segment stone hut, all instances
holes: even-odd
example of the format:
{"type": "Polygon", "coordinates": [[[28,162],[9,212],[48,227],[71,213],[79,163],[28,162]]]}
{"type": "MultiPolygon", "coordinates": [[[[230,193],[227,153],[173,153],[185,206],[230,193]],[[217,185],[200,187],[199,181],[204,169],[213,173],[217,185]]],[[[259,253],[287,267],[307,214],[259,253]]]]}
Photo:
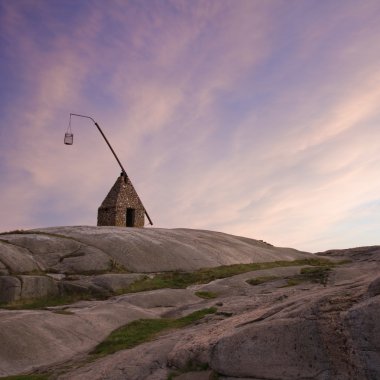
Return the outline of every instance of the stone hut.
{"type": "Polygon", "coordinates": [[[98,214],[97,225],[102,226],[138,227],[144,227],[144,216],[146,214],[151,225],[152,223],[139,197],[126,173],[121,173],[121,174],[98,209],[98,214]]]}

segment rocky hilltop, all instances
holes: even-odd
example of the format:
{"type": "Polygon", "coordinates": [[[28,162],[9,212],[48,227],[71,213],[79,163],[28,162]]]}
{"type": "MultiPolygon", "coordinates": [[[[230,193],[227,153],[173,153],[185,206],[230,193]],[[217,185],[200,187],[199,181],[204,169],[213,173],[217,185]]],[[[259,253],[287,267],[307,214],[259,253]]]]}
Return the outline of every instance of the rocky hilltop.
{"type": "Polygon", "coordinates": [[[380,247],[366,247],[312,254],[288,248],[279,248],[262,241],[208,231],[181,229],[142,229],[82,226],[78,227],[60,227],[5,233],[0,235],[0,376],[33,373],[47,379],[176,379],[180,380],[225,379],[285,380],[296,379],[380,379],[380,247]],[[107,338],[111,332],[123,326],[123,338],[107,338]],[[159,330],[149,335],[146,328],[153,322],[159,330]],[[126,331],[133,331],[135,342],[126,331]],[[140,332],[146,338],[135,337],[140,332]]]}

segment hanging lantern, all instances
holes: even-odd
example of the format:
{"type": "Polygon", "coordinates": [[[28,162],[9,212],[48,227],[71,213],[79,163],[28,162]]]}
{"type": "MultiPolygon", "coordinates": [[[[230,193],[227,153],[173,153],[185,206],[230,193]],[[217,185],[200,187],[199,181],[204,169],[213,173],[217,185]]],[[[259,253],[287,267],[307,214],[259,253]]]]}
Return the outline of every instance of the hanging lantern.
{"type": "Polygon", "coordinates": [[[69,145],[73,145],[73,133],[67,133],[69,132],[65,133],[64,140],[64,144],[69,145]]]}
{"type": "Polygon", "coordinates": [[[69,124],[67,130],[64,137],[64,144],[69,145],[73,145],[73,134],[71,128],[71,115],[70,113],[69,124]]]}

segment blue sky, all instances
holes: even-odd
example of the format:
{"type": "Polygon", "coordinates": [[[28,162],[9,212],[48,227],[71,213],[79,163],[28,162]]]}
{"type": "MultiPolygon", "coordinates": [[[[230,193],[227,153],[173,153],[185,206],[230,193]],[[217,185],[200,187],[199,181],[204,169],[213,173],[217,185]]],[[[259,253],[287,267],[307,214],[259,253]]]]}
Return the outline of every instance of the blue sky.
{"type": "Polygon", "coordinates": [[[74,146],[63,145],[63,135],[68,125],[70,112],[90,115],[102,126],[133,182],[156,227],[170,228],[183,227],[215,230],[265,240],[274,244],[312,251],[366,245],[379,244],[380,212],[380,127],[380,3],[376,0],[351,1],[347,0],[204,0],[200,1],[54,0],[0,0],[0,113],[1,230],[64,225],[96,225],[97,208],[120,173],[117,164],[90,120],[73,118],[74,146]]]}

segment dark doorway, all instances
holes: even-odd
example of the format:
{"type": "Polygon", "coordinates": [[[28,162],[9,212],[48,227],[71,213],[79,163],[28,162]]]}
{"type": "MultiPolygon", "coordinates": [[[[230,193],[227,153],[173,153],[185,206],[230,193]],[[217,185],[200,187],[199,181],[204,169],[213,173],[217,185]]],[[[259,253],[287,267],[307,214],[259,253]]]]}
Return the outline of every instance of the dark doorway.
{"type": "Polygon", "coordinates": [[[134,227],[135,219],[135,209],[131,208],[127,208],[126,215],[126,226],[129,227],[134,227]]]}

